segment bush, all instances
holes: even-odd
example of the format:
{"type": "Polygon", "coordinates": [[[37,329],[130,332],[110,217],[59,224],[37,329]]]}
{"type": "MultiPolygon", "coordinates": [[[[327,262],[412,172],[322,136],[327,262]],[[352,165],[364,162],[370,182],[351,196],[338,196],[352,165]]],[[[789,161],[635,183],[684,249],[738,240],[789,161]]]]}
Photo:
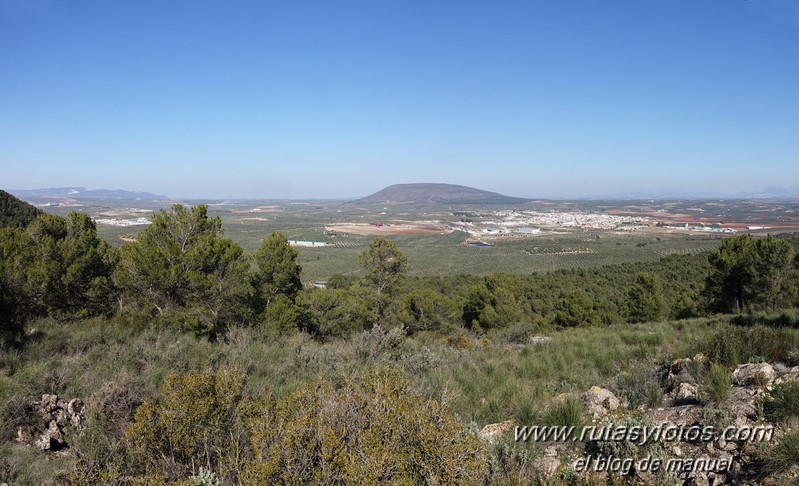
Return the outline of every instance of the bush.
{"type": "Polygon", "coordinates": [[[764,411],[769,420],[774,421],[781,421],[786,420],[792,417],[799,417],[799,381],[792,381],[781,384],[775,386],[771,393],[771,398],[764,403],[764,411]]]}
{"type": "Polygon", "coordinates": [[[406,371],[414,375],[434,368],[441,364],[441,360],[437,354],[433,352],[426,346],[423,346],[417,350],[409,350],[402,355],[401,363],[406,371]]]}
{"type": "Polygon", "coordinates": [[[127,431],[126,438],[138,463],[144,466],[144,472],[148,474],[156,473],[166,475],[169,479],[186,478],[195,466],[202,465],[234,483],[244,459],[243,450],[247,448],[241,423],[247,403],[242,403],[243,377],[238,373],[227,368],[215,373],[194,373],[168,376],[161,389],[161,400],[157,402],[148,401],[141,405],[136,412],[134,422],[127,431]]]}
{"type": "Polygon", "coordinates": [[[405,338],[405,330],[401,327],[385,330],[378,324],[371,329],[364,331],[355,337],[352,342],[356,357],[361,360],[375,360],[384,356],[393,359],[400,359],[401,353],[405,338]]]}
{"type": "Polygon", "coordinates": [[[301,319],[301,314],[298,308],[292,300],[284,295],[279,295],[274,297],[271,303],[262,314],[261,318],[263,327],[269,336],[285,336],[297,333],[299,323],[301,319]]]}
{"type": "Polygon", "coordinates": [[[660,385],[660,378],[655,367],[646,362],[628,371],[623,372],[616,377],[615,391],[620,395],[628,399],[630,409],[636,409],[641,405],[645,405],[651,408],[659,406],[663,399],[663,391],[660,385]]]}
{"type": "Polygon", "coordinates": [[[254,459],[245,469],[242,475],[243,482],[249,484],[373,484],[380,483],[403,484],[481,484],[488,478],[488,454],[476,436],[462,434],[463,426],[454,419],[442,403],[424,398],[411,390],[409,381],[398,371],[382,369],[346,381],[338,386],[325,380],[305,387],[278,401],[266,400],[250,423],[254,459]]]}
{"type": "Polygon", "coordinates": [[[297,301],[300,306],[304,308],[302,327],[309,333],[320,338],[347,337],[367,327],[374,317],[365,298],[361,298],[360,293],[365,289],[358,287],[354,289],[340,289],[336,288],[318,289],[313,288],[299,294],[297,301]]]}
{"type": "Polygon", "coordinates": [[[586,412],[585,407],[581,400],[575,396],[569,395],[562,399],[558,399],[545,411],[541,423],[554,426],[571,426],[578,427],[586,423],[586,412]]]}
{"type": "Polygon", "coordinates": [[[124,245],[120,251],[120,259],[114,273],[114,281],[122,291],[120,303],[123,312],[134,312],[138,317],[158,316],[155,322],[204,335],[215,336],[231,325],[243,322],[251,311],[246,304],[252,290],[248,276],[249,261],[244,257],[242,248],[231,240],[222,237],[221,221],[218,217],[208,218],[206,205],[194,206],[188,209],[176,203],[170,211],[162,210],[151,218],[152,224],[138,234],[135,242],[124,245]]]}
{"type": "Polygon", "coordinates": [[[732,384],[729,370],[721,365],[713,364],[705,376],[702,383],[702,389],[705,399],[718,404],[724,402],[729,396],[732,384]]]}
{"type": "Polygon", "coordinates": [[[445,330],[456,326],[460,319],[458,306],[453,300],[439,292],[426,288],[412,290],[396,303],[395,308],[396,319],[405,326],[409,335],[420,331],[445,330]]]}
{"type": "Polygon", "coordinates": [[[766,454],[766,470],[771,473],[776,474],[784,473],[799,463],[799,428],[794,428],[783,435],[775,446],[766,454]]]}

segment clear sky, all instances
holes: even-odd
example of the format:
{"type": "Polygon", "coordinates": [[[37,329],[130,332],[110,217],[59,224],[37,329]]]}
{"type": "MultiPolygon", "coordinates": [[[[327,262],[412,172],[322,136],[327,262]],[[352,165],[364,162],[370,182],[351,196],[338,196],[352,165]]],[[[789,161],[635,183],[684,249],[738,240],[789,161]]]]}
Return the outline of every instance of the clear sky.
{"type": "Polygon", "coordinates": [[[397,182],[450,182],[527,197],[571,196],[662,189],[733,192],[776,186],[799,186],[799,3],[795,0],[684,0],[362,1],[0,0],[0,188],[21,189],[58,186],[142,190],[180,197],[347,197],[365,195],[397,182]]]}

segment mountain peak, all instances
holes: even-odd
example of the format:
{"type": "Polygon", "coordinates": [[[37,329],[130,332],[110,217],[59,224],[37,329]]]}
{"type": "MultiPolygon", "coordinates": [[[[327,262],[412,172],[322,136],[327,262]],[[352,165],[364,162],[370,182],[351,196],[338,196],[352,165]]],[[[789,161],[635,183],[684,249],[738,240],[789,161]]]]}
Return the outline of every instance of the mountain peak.
{"type": "Polygon", "coordinates": [[[415,204],[419,205],[430,204],[522,204],[529,201],[529,199],[511,197],[497,193],[460,185],[441,183],[411,183],[407,184],[397,184],[389,186],[375,193],[354,202],[361,204],[415,204]]]}

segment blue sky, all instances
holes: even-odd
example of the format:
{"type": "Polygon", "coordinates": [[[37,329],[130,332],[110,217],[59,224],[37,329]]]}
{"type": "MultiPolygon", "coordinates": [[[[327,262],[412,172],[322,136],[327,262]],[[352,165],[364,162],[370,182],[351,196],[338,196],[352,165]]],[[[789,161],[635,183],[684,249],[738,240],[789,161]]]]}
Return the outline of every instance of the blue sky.
{"type": "Polygon", "coordinates": [[[390,184],[408,182],[450,182],[527,197],[576,196],[662,189],[733,192],[799,184],[799,3],[793,0],[419,1],[108,1],[0,0],[0,187],[15,189],[59,186],[143,190],[179,197],[348,197],[368,194],[390,184]]]}

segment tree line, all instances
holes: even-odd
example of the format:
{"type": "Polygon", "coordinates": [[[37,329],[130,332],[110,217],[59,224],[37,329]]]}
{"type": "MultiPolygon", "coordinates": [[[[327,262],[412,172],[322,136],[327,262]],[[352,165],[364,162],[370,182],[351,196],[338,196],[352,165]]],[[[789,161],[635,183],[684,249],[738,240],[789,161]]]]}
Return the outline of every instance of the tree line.
{"type": "Polygon", "coordinates": [[[225,237],[219,217],[210,217],[204,204],[187,208],[179,204],[155,214],[150,225],[139,233],[135,241],[113,249],[97,236],[95,223],[85,213],[71,212],[66,218],[40,213],[24,227],[9,224],[0,229],[0,322],[4,339],[16,338],[29,320],[46,315],[73,320],[102,314],[131,326],[171,326],[200,335],[214,337],[237,325],[262,326],[266,332],[285,334],[303,330],[321,338],[345,336],[375,326],[392,327],[403,326],[408,333],[431,331],[449,333],[467,329],[479,334],[484,332],[529,333],[544,327],[571,327],[685,318],[715,312],[744,312],[797,307],[797,242],[791,238],[738,236],[725,239],[720,249],[708,255],[666,257],[657,262],[644,262],[525,275],[492,274],[431,277],[407,277],[408,260],[392,240],[376,237],[358,258],[364,276],[333,276],[324,288],[303,289],[297,252],[280,231],[268,235],[254,255],[246,255],[239,245],[225,237]]]}

